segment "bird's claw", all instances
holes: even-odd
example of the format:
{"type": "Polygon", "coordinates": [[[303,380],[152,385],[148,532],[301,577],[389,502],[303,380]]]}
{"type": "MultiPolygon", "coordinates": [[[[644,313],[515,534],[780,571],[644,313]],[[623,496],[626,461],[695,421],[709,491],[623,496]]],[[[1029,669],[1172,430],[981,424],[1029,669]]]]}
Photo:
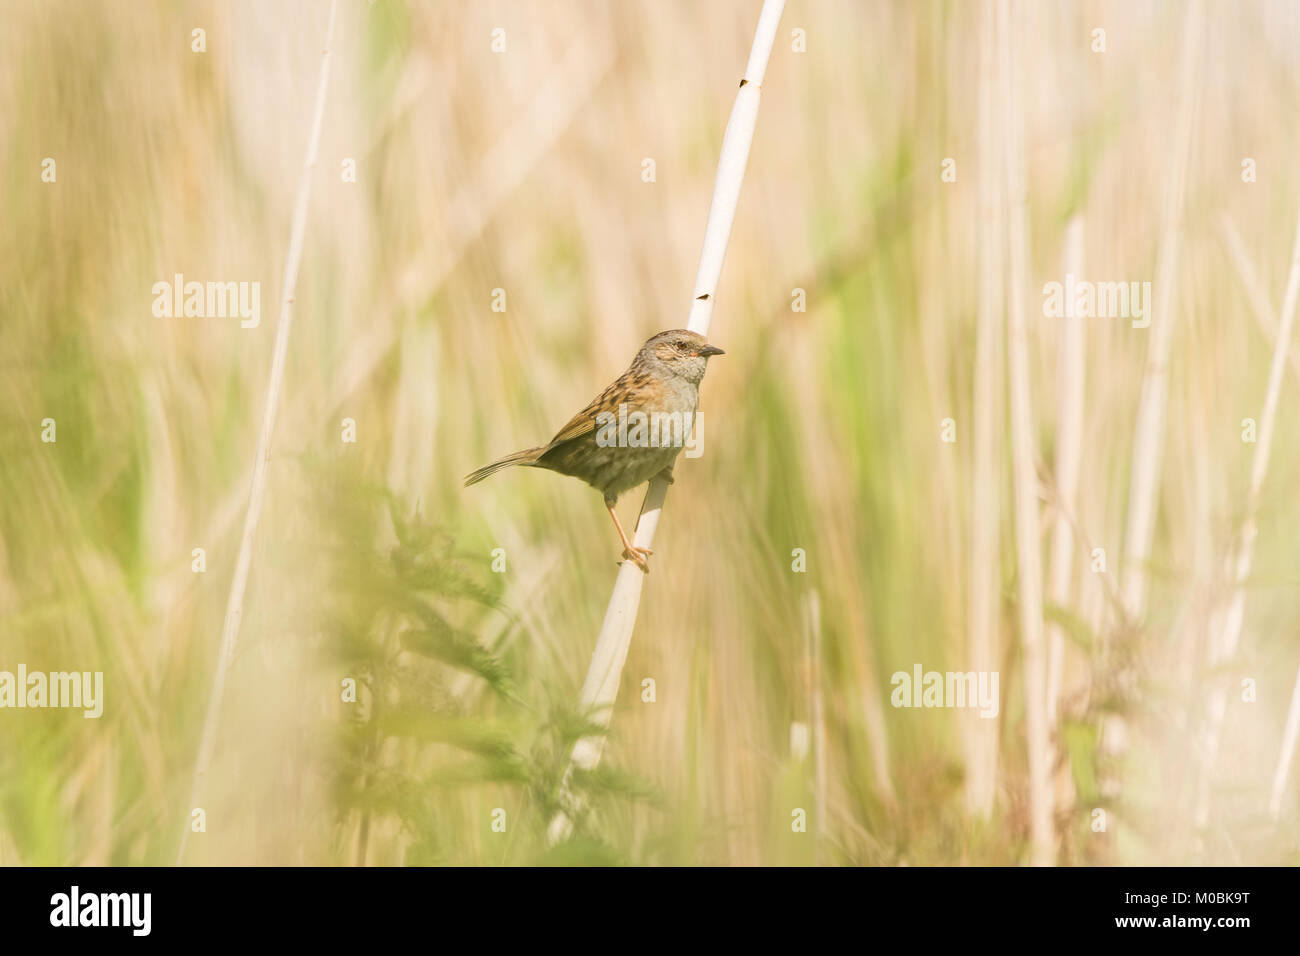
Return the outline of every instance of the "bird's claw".
{"type": "Polygon", "coordinates": [[[634,547],[624,550],[622,557],[626,560],[632,560],[644,573],[648,574],[650,569],[645,557],[655,553],[650,549],[634,547]]]}

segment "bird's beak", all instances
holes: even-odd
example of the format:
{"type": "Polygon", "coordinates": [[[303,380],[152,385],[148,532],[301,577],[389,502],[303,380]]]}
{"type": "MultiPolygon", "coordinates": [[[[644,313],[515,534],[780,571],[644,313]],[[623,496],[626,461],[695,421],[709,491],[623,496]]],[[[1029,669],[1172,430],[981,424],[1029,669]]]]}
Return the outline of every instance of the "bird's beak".
{"type": "Polygon", "coordinates": [[[713,345],[704,345],[697,354],[702,357],[706,357],[725,354],[723,350],[713,345]]]}

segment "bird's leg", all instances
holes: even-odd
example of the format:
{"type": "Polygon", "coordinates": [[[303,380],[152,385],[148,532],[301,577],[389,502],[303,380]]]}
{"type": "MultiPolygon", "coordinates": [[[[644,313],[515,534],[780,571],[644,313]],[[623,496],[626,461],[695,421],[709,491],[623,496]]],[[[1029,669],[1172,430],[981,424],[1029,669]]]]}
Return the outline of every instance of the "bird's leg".
{"type": "Polygon", "coordinates": [[[624,548],[623,557],[632,560],[644,573],[649,573],[648,562],[645,560],[646,556],[653,554],[653,550],[635,547],[629,540],[622,528],[612,503],[606,500],[606,507],[615,525],[624,548]]]}
{"type": "MultiPolygon", "coordinates": [[[[674,483],[673,470],[673,464],[670,464],[654,476],[654,478],[662,478],[666,483],[670,485],[674,483]]],[[[640,513],[639,512],[636,525],[634,525],[634,534],[639,528],[640,513]]],[[[649,494],[649,490],[647,487],[647,493],[646,497],[648,500],[649,494]]]]}

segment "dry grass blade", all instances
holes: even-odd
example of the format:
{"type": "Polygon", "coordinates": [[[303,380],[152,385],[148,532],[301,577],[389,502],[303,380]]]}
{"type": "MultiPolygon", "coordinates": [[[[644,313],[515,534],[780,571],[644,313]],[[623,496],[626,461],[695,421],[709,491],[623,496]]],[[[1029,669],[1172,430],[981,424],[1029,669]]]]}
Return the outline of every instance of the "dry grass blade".
{"type": "Polygon", "coordinates": [[[1297,738],[1300,734],[1300,670],[1298,670],[1294,685],[1277,765],[1271,789],[1269,811],[1272,818],[1276,820],[1280,815],[1283,796],[1296,746],[1297,738]]]}
{"type": "Polygon", "coordinates": [[[1147,571],[1155,523],[1162,464],[1169,382],[1168,371],[1176,313],[1175,297],[1182,239],[1185,196],[1200,75],[1201,51],[1205,29],[1204,9],[1198,1],[1186,6],[1180,72],[1180,95],[1173,149],[1173,169],[1167,187],[1156,270],[1147,361],[1134,436],[1127,520],[1124,539],[1123,591],[1128,615],[1136,624],[1142,621],[1145,612],[1147,571]]]}
{"type": "MultiPolygon", "coordinates": [[[[1290,351],[1297,302],[1300,298],[1300,211],[1299,207],[1290,271],[1271,363],[1264,405],[1259,420],[1243,523],[1235,552],[1231,560],[1232,590],[1229,602],[1218,609],[1211,619],[1209,668],[1213,673],[1236,655],[1244,622],[1245,596],[1244,586],[1251,573],[1258,530],[1257,519],[1260,498],[1269,463],[1285,366],[1290,351]]],[[[1212,776],[1217,757],[1227,702],[1227,688],[1220,677],[1210,695],[1203,747],[1203,764],[1200,772],[1194,820],[1198,829],[1205,827],[1209,820],[1212,776]]]]}
{"type": "Polygon", "coordinates": [[[1025,297],[1028,278],[1028,216],[1023,144],[1023,123],[1019,103],[1019,37],[1012,37],[1008,0],[1002,0],[998,12],[1004,67],[1005,165],[1008,204],[1009,302],[1008,358],[1019,613],[1025,682],[1032,864],[1050,865],[1054,858],[1049,736],[1046,709],[1038,481],[1035,463],[1025,297]]]}
{"type": "MultiPolygon", "coordinates": [[[[999,525],[1002,400],[1001,387],[1003,328],[1003,290],[1004,210],[1000,174],[1000,141],[993,111],[997,99],[996,80],[999,67],[995,47],[995,6],[993,0],[986,0],[981,25],[981,73],[979,97],[980,194],[979,259],[979,285],[974,392],[973,460],[967,642],[970,667],[977,671],[991,671],[997,668],[1001,593],[999,525]]],[[[987,817],[993,809],[998,761],[998,722],[974,718],[967,722],[967,761],[966,808],[974,815],[987,817]]]]}
{"type": "Polygon", "coordinates": [[[254,465],[247,513],[227,605],[218,659],[194,772],[189,806],[177,855],[178,866],[183,861],[190,830],[189,810],[200,805],[205,778],[215,745],[226,678],[232,665],[242,617],[244,596],[252,557],[252,550],[264,496],[273,434],[282,391],[296,285],[302,254],[310,196],[312,171],[315,166],[326,99],[337,0],[331,0],[317,87],[314,111],[304,167],[295,202],[288,251],[282,281],[282,299],[262,425],[254,465]]]}
{"type": "MultiPolygon", "coordinates": [[[[1068,313],[1063,319],[1059,343],[1058,413],[1055,464],[1056,503],[1057,509],[1052,532],[1047,599],[1055,607],[1067,607],[1070,602],[1073,555],[1077,547],[1072,531],[1069,516],[1077,511],[1077,495],[1082,448],[1086,367],[1086,340],[1084,318],[1068,313]]],[[[1047,709],[1050,725],[1056,726],[1065,659],[1065,631],[1058,620],[1048,627],[1050,640],[1047,679],[1047,709]]],[[[1084,276],[1084,226],[1082,216],[1076,214],[1066,228],[1065,275],[1084,276]]]]}
{"type": "MultiPolygon", "coordinates": [[[[1276,342],[1277,328],[1274,319],[1274,308],[1267,290],[1250,258],[1240,234],[1231,218],[1225,214],[1219,221],[1219,230],[1237,275],[1250,302],[1252,314],[1269,345],[1273,346],[1276,342]]],[[[1293,346],[1289,354],[1292,369],[1300,382],[1300,351],[1293,346]]]]}

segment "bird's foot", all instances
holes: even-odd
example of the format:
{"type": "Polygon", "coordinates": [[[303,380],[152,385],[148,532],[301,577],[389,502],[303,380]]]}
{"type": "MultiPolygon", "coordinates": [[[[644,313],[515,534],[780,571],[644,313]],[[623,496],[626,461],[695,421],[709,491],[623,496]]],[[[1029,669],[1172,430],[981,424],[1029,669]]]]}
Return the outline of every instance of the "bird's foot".
{"type": "Polygon", "coordinates": [[[622,557],[626,560],[632,560],[644,573],[648,574],[650,569],[646,558],[654,553],[651,549],[641,548],[635,546],[631,546],[624,551],[622,557]]]}

